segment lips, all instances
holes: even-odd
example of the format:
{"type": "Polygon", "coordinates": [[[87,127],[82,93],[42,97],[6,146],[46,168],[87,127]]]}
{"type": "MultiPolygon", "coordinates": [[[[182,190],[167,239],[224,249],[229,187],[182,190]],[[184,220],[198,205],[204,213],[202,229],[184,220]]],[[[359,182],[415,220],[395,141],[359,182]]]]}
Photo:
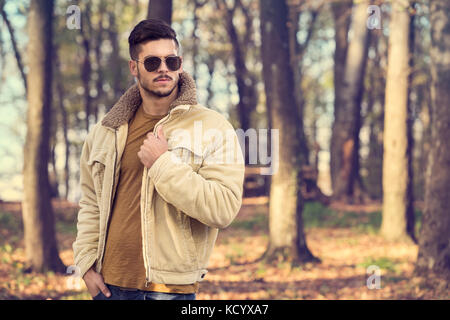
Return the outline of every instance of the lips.
{"type": "Polygon", "coordinates": [[[155,81],[160,82],[167,82],[171,80],[168,78],[162,78],[155,81]]]}

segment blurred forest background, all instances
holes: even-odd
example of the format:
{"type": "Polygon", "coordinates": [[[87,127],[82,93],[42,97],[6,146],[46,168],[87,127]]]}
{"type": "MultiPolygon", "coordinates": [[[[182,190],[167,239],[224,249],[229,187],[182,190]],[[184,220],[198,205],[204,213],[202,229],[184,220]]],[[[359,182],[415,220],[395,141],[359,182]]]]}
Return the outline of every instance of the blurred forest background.
{"type": "Polygon", "coordinates": [[[71,246],[76,234],[77,203],[79,199],[79,161],[82,145],[89,129],[99,121],[134,81],[128,70],[128,34],[136,24],[147,17],[164,19],[175,29],[181,44],[185,70],[196,80],[199,103],[224,114],[236,129],[279,129],[279,165],[274,175],[261,175],[262,163],[250,163],[247,157],[243,207],[235,222],[221,232],[211,261],[210,272],[200,287],[199,299],[449,299],[450,259],[450,216],[447,203],[450,197],[450,2],[446,0],[329,0],[119,0],[66,1],[60,0],[0,0],[0,213],[0,299],[90,299],[83,282],[72,275],[73,256],[71,246]]]}

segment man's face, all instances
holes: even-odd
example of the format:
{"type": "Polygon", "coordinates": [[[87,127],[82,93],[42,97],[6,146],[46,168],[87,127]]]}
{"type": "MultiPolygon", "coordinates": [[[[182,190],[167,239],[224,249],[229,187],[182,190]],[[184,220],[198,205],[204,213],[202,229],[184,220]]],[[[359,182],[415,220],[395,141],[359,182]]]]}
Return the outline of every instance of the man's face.
{"type": "Polygon", "coordinates": [[[175,42],[170,39],[158,39],[160,40],[149,41],[140,45],[140,50],[137,59],[141,62],[130,60],[129,65],[132,75],[137,78],[140,86],[148,93],[160,97],[165,97],[170,95],[174,90],[178,84],[180,75],[183,71],[182,64],[179,70],[171,71],[164,62],[164,58],[168,56],[177,56],[177,50],[175,42]],[[143,62],[148,56],[155,56],[160,58],[163,60],[160,65],[155,71],[149,72],[145,69],[143,62]],[[159,81],[163,79],[168,81],[159,81]]]}

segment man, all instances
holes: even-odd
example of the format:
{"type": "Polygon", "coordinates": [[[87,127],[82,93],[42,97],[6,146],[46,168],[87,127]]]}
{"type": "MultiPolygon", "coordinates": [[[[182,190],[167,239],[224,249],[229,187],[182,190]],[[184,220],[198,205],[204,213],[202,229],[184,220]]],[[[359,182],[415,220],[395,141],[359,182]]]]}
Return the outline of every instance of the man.
{"type": "Polygon", "coordinates": [[[77,237],[73,245],[75,263],[78,267],[89,292],[96,299],[195,299],[199,283],[205,276],[208,263],[219,229],[229,226],[241,207],[244,173],[243,156],[236,133],[230,123],[217,112],[197,104],[194,80],[184,71],[175,32],[171,27],[159,20],[148,19],[141,22],[134,28],[129,37],[130,54],[129,69],[138,82],[126,92],[104,117],[89,133],[83,146],[80,162],[80,183],[82,192],[77,227],[77,237]]]}

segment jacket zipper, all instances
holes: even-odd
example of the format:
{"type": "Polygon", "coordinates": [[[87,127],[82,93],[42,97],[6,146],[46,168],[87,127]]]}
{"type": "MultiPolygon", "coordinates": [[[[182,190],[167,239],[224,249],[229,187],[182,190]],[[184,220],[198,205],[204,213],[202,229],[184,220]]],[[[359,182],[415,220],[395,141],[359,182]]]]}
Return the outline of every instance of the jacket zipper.
{"type": "Polygon", "coordinates": [[[144,255],[143,253],[144,259],[144,263],[146,264],[145,268],[146,272],[146,276],[145,287],[147,287],[149,283],[150,271],[150,265],[148,259],[147,253],[148,249],[147,250],[148,245],[147,240],[145,235],[149,234],[148,233],[147,226],[147,221],[146,216],[147,216],[146,212],[147,208],[147,204],[148,182],[147,183],[148,177],[147,179],[148,171],[148,170],[145,166],[145,173],[144,171],[145,179],[145,191],[144,212],[143,220],[144,226],[144,230],[145,234],[141,236],[145,237],[144,243],[145,243],[143,250],[144,250],[144,255]]]}
{"type": "MultiPolygon", "coordinates": [[[[146,276],[145,287],[147,287],[150,281],[150,271],[151,269],[150,264],[148,260],[147,252],[149,249],[148,236],[147,223],[147,216],[146,212],[147,208],[148,186],[149,182],[148,181],[148,169],[149,168],[145,167],[144,175],[145,175],[145,186],[144,219],[144,230],[145,234],[141,236],[145,237],[145,241],[144,239],[145,245],[143,249],[144,253],[144,263],[147,265],[145,266],[146,272],[146,276]]],[[[157,126],[166,122],[169,121],[172,114],[173,108],[169,113],[167,119],[165,118],[161,119],[160,121],[156,123],[153,130],[153,134],[157,137],[157,126]]],[[[152,205],[150,202],[150,206],[152,205]]],[[[149,200],[152,201],[152,199],[149,200]]]]}
{"type": "Polygon", "coordinates": [[[117,153],[117,129],[114,129],[115,139],[115,155],[114,159],[113,176],[111,189],[110,194],[110,198],[109,207],[107,213],[106,224],[106,228],[105,232],[103,236],[103,246],[101,250],[101,256],[99,260],[99,264],[100,266],[98,271],[100,272],[102,267],[102,262],[104,253],[104,249],[106,244],[106,237],[108,232],[110,212],[112,207],[113,197],[114,188],[116,171],[117,153]]]}

